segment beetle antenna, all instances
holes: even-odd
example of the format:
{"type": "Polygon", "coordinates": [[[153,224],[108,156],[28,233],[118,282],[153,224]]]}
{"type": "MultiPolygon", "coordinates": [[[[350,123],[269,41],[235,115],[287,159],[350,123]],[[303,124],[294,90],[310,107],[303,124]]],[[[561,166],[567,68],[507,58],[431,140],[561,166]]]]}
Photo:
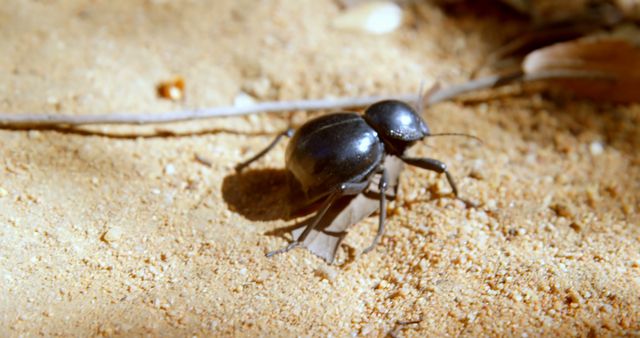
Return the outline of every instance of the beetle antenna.
{"type": "Polygon", "coordinates": [[[424,87],[425,82],[423,79],[420,83],[417,95],[417,100],[414,108],[415,108],[417,113],[420,115],[424,107],[424,87]]]}
{"type": "Polygon", "coordinates": [[[425,91],[425,82],[423,79],[420,83],[419,90],[417,97],[417,101],[415,107],[417,114],[421,114],[424,108],[426,103],[433,94],[437,92],[440,88],[440,83],[437,81],[430,87],[425,91]]]}
{"type": "Polygon", "coordinates": [[[439,133],[435,134],[430,134],[425,137],[442,136],[460,136],[470,138],[475,140],[483,144],[483,141],[478,137],[473,135],[462,133],[439,133]]]}

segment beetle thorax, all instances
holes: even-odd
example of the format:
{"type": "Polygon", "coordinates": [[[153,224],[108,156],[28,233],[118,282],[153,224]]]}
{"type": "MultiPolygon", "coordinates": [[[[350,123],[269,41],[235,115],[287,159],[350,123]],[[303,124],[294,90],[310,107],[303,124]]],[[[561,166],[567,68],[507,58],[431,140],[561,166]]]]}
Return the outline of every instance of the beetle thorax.
{"type": "Polygon", "coordinates": [[[429,130],[425,122],[411,106],[403,102],[395,100],[386,100],[374,104],[367,108],[363,117],[367,122],[379,135],[380,138],[384,143],[388,153],[399,156],[403,154],[406,149],[429,134],[429,130]]]}

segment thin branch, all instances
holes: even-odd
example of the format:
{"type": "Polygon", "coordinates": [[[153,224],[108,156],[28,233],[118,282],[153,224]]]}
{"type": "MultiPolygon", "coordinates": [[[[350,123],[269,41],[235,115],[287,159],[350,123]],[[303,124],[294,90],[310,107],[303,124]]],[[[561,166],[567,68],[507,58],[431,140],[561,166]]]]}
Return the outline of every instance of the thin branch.
{"type": "Polygon", "coordinates": [[[496,75],[484,77],[444,88],[436,92],[427,99],[427,104],[432,105],[444,101],[453,99],[467,93],[473,92],[485,89],[491,89],[507,85],[519,81],[524,82],[522,83],[548,80],[571,79],[589,79],[607,81],[615,81],[615,76],[609,73],[599,71],[561,69],[557,70],[541,71],[533,73],[525,73],[522,71],[518,71],[502,75],[496,75]]]}
{"type": "Polygon", "coordinates": [[[494,88],[508,84],[523,78],[523,74],[520,70],[516,72],[503,75],[499,75],[489,76],[468,81],[461,84],[446,87],[432,94],[427,100],[427,104],[430,105],[455,98],[466,93],[484,89],[494,88]]]}
{"type": "Polygon", "coordinates": [[[488,76],[438,90],[434,92],[429,91],[422,97],[418,94],[401,94],[384,96],[380,95],[349,98],[264,102],[249,106],[241,107],[230,106],[178,111],[155,114],[132,114],[120,113],[96,115],[25,114],[14,114],[0,113],[0,127],[7,127],[21,129],[56,127],[62,126],[71,127],[100,124],[138,124],[160,124],[222,117],[237,116],[260,113],[296,111],[335,110],[344,108],[367,106],[381,100],[388,99],[394,99],[411,102],[424,101],[429,105],[452,99],[464,94],[475,91],[499,87],[518,81],[527,82],[554,79],[583,79],[587,78],[605,80],[615,80],[611,74],[601,72],[574,70],[557,70],[528,74],[519,71],[503,75],[488,76]]]}
{"type": "Polygon", "coordinates": [[[286,101],[275,101],[258,103],[254,105],[243,107],[230,106],[179,111],[155,114],[132,114],[120,113],[96,115],[77,115],[39,114],[0,114],[0,126],[25,127],[40,127],[64,125],[71,126],[77,126],[97,124],[157,124],[178,122],[219,117],[238,116],[259,113],[293,111],[334,110],[342,108],[367,106],[383,99],[396,99],[404,101],[414,101],[418,99],[416,93],[387,96],[370,96],[350,98],[286,101]]]}
{"type": "Polygon", "coordinates": [[[526,74],[523,78],[523,82],[528,82],[550,80],[559,80],[582,79],[586,79],[606,81],[615,81],[618,77],[614,74],[603,71],[564,69],[539,71],[526,74]]]}

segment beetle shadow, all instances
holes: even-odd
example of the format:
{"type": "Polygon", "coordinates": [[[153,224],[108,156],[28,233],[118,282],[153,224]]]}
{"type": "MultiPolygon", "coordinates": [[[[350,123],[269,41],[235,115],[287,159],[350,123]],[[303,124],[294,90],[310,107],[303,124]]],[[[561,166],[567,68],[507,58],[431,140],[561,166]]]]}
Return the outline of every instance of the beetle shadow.
{"type": "Polygon", "coordinates": [[[225,177],[222,184],[222,195],[231,210],[240,214],[249,220],[256,221],[289,220],[302,216],[310,212],[301,212],[297,206],[304,200],[300,191],[290,184],[289,173],[284,169],[248,169],[241,172],[232,174],[225,177]]]}

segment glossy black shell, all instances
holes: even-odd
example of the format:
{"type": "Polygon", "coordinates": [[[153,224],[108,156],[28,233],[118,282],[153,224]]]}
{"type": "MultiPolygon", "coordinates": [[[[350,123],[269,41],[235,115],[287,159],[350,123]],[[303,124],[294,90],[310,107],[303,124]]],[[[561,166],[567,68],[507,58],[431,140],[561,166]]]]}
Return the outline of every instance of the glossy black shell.
{"type": "Polygon", "coordinates": [[[429,134],[429,130],[425,122],[411,106],[401,101],[393,100],[384,100],[376,103],[367,108],[364,115],[364,119],[378,132],[383,140],[390,142],[394,141],[411,143],[420,140],[429,134]]]}
{"type": "Polygon", "coordinates": [[[361,182],[370,175],[382,160],[384,153],[384,146],[377,133],[360,115],[353,113],[335,113],[310,120],[298,129],[288,144],[285,156],[287,168],[300,185],[310,202],[321,197],[343,183],[352,182],[361,182]]]}

